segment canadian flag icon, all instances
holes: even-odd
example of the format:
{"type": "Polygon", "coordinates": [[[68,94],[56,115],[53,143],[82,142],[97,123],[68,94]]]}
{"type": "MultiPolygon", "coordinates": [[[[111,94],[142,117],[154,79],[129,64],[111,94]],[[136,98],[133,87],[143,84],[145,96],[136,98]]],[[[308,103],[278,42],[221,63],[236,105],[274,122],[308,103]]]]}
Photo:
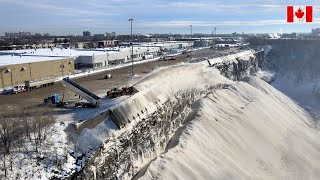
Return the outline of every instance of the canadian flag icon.
{"type": "Polygon", "coordinates": [[[311,6],[287,6],[287,22],[291,23],[294,22],[305,22],[309,23],[313,21],[313,7],[311,6]]]}

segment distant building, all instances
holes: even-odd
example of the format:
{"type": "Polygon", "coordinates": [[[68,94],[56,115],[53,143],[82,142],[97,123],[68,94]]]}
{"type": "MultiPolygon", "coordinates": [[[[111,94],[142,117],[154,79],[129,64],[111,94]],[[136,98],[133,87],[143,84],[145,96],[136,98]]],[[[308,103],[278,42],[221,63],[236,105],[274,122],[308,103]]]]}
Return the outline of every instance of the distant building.
{"type": "Polygon", "coordinates": [[[94,34],[94,37],[104,37],[106,35],[102,34],[94,34]]]}
{"type": "Polygon", "coordinates": [[[107,38],[115,38],[116,36],[116,32],[112,32],[110,33],[106,32],[105,35],[107,38]]]}
{"type": "Polygon", "coordinates": [[[297,33],[289,33],[291,34],[287,33],[289,34],[286,33],[284,34],[283,35],[282,33],[281,38],[290,39],[296,39],[297,37],[297,33]]]}
{"type": "Polygon", "coordinates": [[[91,37],[91,32],[89,31],[83,31],[83,36],[86,37],[91,37]]]}
{"type": "Polygon", "coordinates": [[[5,35],[7,37],[23,37],[32,36],[32,33],[28,32],[20,31],[22,32],[6,32],[5,35]]]}
{"type": "Polygon", "coordinates": [[[47,37],[52,36],[48,33],[44,33],[43,36],[47,37]]]}
{"type": "Polygon", "coordinates": [[[99,48],[110,47],[115,47],[119,45],[119,41],[117,40],[105,40],[103,41],[98,41],[98,46],[99,48]]]}

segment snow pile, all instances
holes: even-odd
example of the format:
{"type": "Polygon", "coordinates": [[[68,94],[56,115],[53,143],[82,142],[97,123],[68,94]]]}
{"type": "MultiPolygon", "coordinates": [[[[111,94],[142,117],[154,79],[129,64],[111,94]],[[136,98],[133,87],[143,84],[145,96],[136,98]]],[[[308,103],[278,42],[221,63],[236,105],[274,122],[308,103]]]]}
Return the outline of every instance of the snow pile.
{"type": "Polygon", "coordinates": [[[273,82],[274,81],[276,76],[275,75],[275,74],[267,70],[263,70],[259,69],[256,73],[256,76],[265,81],[269,83],[273,82]]]}
{"type": "Polygon", "coordinates": [[[179,139],[179,143],[152,162],[142,179],[317,179],[320,175],[320,152],[319,131],[314,129],[311,117],[301,108],[288,98],[268,84],[257,78],[247,78],[248,83],[243,82],[233,83],[226,89],[221,89],[211,93],[205,98],[201,100],[201,106],[198,110],[196,118],[186,128],[182,133],[179,139]]]}
{"type": "Polygon", "coordinates": [[[241,58],[239,59],[243,60],[248,61],[251,59],[249,58],[254,58],[254,50],[249,50],[245,51],[239,52],[235,54],[226,55],[228,56],[217,57],[210,59],[209,60],[211,64],[223,64],[221,63],[227,64],[235,62],[237,63],[237,59],[241,58]]]}
{"type": "Polygon", "coordinates": [[[143,78],[135,84],[136,88],[143,90],[122,102],[110,108],[116,117],[113,119],[118,119],[121,127],[132,122],[134,123],[146,117],[157,110],[157,107],[161,106],[165,102],[176,93],[179,91],[186,91],[191,89],[204,90],[207,84],[215,84],[217,83],[230,82],[224,78],[218,78],[223,76],[217,76],[219,73],[218,71],[210,69],[202,64],[181,64],[179,65],[173,66],[166,68],[159,68],[159,70],[152,74],[143,78]],[[212,78],[214,75],[216,78],[212,78]]]}

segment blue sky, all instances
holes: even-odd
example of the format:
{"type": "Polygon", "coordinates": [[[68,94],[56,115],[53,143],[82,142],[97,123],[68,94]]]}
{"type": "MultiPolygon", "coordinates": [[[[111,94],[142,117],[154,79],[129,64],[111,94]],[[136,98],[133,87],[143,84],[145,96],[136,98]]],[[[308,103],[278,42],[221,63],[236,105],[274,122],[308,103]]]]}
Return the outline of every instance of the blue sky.
{"type": "Polygon", "coordinates": [[[217,33],[246,32],[244,33],[279,32],[310,32],[312,27],[320,27],[320,0],[223,0],[126,0],[19,0],[0,0],[0,21],[1,23],[0,34],[9,31],[15,31],[48,32],[54,34],[81,34],[83,30],[88,30],[94,33],[100,33],[116,31],[119,34],[128,34],[130,31],[128,19],[133,17],[134,21],[134,33],[146,34],[151,33],[180,33],[185,34],[190,33],[190,29],[189,25],[192,24],[194,33],[211,33],[214,27],[217,26],[217,33]],[[314,5],[314,23],[310,24],[286,24],[286,5],[314,5]]]}

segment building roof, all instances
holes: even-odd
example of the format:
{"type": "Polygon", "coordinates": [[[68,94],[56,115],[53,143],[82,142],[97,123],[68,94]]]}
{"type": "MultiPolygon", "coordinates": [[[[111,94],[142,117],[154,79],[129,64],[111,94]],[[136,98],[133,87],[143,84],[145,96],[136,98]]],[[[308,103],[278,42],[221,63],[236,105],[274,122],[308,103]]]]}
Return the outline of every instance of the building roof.
{"type": "Polygon", "coordinates": [[[30,56],[20,56],[4,55],[0,55],[0,66],[12,65],[19,64],[31,63],[38,62],[48,61],[55,60],[59,60],[66,59],[66,57],[48,57],[30,56]]]}
{"type": "MultiPolygon", "coordinates": [[[[94,56],[110,54],[114,54],[126,52],[130,52],[130,48],[128,47],[123,47],[119,48],[108,48],[102,49],[104,48],[92,49],[63,49],[59,48],[47,49],[32,49],[14,50],[0,51],[0,66],[15,64],[29,63],[36,62],[55,60],[70,58],[75,58],[81,56],[94,56]]],[[[139,46],[134,47],[140,49],[147,49],[152,46],[147,47],[139,46]]]]}
{"type": "Polygon", "coordinates": [[[76,49],[66,49],[54,48],[52,49],[30,49],[18,50],[0,51],[0,54],[20,54],[23,56],[36,56],[55,57],[70,57],[85,56],[89,56],[105,54],[107,53],[105,51],[97,50],[76,49]]]}

